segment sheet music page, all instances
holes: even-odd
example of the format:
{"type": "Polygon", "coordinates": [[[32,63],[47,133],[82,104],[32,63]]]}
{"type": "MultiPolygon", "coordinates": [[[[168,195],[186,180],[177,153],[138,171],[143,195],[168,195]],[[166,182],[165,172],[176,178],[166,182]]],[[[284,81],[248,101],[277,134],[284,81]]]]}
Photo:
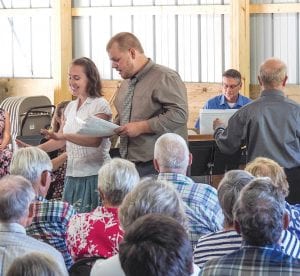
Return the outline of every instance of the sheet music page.
{"type": "Polygon", "coordinates": [[[110,122],[102,119],[95,116],[92,116],[85,120],[79,119],[81,118],[76,117],[76,120],[81,126],[78,132],[76,133],[96,137],[103,137],[110,136],[116,133],[113,131],[119,127],[120,126],[110,122]]]}
{"type": "Polygon", "coordinates": [[[214,133],[213,126],[213,121],[217,118],[221,119],[225,125],[226,127],[230,118],[238,109],[226,109],[222,110],[216,109],[201,109],[200,112],[199,116],[200,120],[200,134],[212,134],[214,133]]]}

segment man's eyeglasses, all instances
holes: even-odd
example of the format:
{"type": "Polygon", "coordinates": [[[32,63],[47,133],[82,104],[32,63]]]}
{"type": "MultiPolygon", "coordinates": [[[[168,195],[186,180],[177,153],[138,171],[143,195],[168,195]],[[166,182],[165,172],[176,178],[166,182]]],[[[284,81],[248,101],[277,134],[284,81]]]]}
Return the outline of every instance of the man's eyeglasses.
{"type": "Polygon", "coordinates": [[[56,179],[56,177],[53,172],[49,170],[46,170],[42,172],[48,172],[49,173],[51,178],[51,182],[54,182],[56,179]]]}
{"type": "Polygon", "coordinates": [[[223,83],[222,85],[224,89],[229,89],[227,88],[231,89],[234,89],[238,87],[238,85],[239,87],[241,83],[239,82],[238,84],[234,85],[228,85],[223,83]]]}

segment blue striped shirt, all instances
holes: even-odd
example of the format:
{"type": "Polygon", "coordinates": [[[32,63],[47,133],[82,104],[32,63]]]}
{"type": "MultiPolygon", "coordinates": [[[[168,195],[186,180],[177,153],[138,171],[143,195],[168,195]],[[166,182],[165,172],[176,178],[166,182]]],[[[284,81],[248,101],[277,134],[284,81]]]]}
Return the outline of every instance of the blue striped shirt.
{"type": "MultiPolygon", "coordinates": [[[[240,248],[242,243],[242,238],[234,229],[229,231],[221,231],[214,233],[209,234],[204,236],[200,238],[195,248],[194,253],[194,263],[201,268],[208,260],[223,256],[228,254],[240,248]]],[[[296,236],[288,231],[284,229],[281,236],[281,243],[282,251],[286,254],[291,256],[295,258],[300,258],[300,243],[296,236]]]]}

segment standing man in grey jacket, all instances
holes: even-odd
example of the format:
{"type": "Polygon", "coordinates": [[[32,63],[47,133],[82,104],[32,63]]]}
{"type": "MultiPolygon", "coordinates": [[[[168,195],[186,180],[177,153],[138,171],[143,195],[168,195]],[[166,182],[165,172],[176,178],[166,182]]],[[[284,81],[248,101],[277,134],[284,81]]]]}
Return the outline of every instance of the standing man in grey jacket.
{"type": "Polygon", "coordinates": [[[274,160],[280,164],[285,170],[290,188],[290,193],[286,200],[290,203],[300,203],[300,105],[286,97],[283,91],[286,85],[287,79],[287,65],[282,61],[275,58],[269,58],[260,67],[258,79],[262,89],[260,97],[251,103],[243,107],[234,114],[229,121],[226,129],[218,118],[213,122],[213,127],[215,131],[214,135],[217,144],[221,151],[225,153],[232,153],[239,149],[242,145],[246,145],[248,156],[248,162],[260,156],[266,157],[274,160]]]}

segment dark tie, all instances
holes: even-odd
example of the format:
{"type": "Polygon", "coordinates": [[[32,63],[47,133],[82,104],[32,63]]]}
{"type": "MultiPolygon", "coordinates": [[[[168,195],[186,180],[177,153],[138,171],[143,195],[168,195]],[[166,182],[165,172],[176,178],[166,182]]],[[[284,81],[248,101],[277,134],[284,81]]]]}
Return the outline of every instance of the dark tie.
{"type": "MultiPolygon", "coordinates": [[[[130,79],[128,86],[128,90],[124,98],[123,109],[120,115],[120,124],[121,126],[127,124],[130,120],[132,105],[132,100],[136,83],[137,83],[138,79],[134,77],[135,78],[130,79]]],[[[126,158],[127,154],[128,144],[128,137],[126,136],[121,136],[120,139],[120,154],[122,158],[126,158]]]]}

